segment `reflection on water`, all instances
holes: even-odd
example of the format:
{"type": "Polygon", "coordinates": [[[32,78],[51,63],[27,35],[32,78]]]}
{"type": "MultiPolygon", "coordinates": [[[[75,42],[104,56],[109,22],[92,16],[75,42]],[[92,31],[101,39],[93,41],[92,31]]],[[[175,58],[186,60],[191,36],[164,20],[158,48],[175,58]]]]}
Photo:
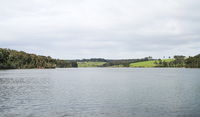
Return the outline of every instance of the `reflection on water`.
{"type": "Polygon", "coordinates": [[[80,68],[76,69],[57,69],[39,70],[35,69],[31,70],[0,70],[0,117],[71,117],[114,117],[189,117],[200,117],[200,69],[160,69],[146,68],[148,69],[119,68],[115,69],[111,68],[80,68]]]}

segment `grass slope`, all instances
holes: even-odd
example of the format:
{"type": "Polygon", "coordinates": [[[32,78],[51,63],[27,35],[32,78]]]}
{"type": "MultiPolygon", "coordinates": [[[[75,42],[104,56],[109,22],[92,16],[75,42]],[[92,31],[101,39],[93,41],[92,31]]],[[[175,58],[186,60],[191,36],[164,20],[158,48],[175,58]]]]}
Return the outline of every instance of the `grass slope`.
{"type": "MultiPolygon", "coordinates": [[[[128,66],[133,67],[156,67],[157,65],[156,63],[155,65],[155,60],[151,60],[153,61],[146,61],[140,62],[132,63],[128,66]]],[[[170,62],[174,60],[175,59],[164,59],[161,61],[170,62]]],[[[157,60],[157,62],[158,62],[158,61],[157,60]]]]}
{"type": "Polygon", "coordinates": [[[78,67],[97,67],[102,65],[106,63],[107,62],[78,62],[78,67]]]}

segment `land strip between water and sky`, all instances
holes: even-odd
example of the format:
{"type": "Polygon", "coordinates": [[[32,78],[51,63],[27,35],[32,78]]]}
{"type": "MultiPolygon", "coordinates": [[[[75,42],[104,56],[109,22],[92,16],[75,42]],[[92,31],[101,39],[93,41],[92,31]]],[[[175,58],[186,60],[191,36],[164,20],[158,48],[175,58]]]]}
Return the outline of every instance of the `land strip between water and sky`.
{"type": "Polygon", "coordinates": [[[172,57],[163,57],[162,59],[158,58],[153,58],[150,56],[142,58],[132,59],[107,59],[101,58],[81,59],[68,60],[56,59],[52,58],[49,56],[44,56],[33,54],[27,53],[23,51],[18,51],[9,49],[1,48],[0,49],[0,69],[30,69],[37,68],[41,69],[50,68],[73,68],[82,67],[80,68],[89,67],[111,67],[116,68],[120,67],[141,68],[163,67],[186,68],[200,68],[200,54],[192,57],[187,57],[183,55],[175,55],[172,57]]]}

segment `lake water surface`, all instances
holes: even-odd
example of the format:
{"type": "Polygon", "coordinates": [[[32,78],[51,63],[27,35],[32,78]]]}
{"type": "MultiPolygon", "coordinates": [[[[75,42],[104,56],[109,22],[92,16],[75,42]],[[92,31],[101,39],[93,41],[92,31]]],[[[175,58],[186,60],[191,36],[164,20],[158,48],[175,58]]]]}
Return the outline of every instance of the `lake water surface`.
{"type": "Polygon", "coordinates": [[[194,69],[152,68],[73,68],[67,69],[43,69],[21,70],[0,70],[0,117],[200,117],[200,69],[194,69]]]}

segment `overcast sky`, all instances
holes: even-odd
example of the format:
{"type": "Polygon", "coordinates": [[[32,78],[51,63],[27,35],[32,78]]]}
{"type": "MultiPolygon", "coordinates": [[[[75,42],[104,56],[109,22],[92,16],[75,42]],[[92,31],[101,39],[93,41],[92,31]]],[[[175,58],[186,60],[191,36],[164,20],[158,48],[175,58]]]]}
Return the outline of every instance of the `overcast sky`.
{"type": "Polygon", "coordinates": [[[26,52],[51,56],[55,58],[68,59],[73,59],[92,58],[96,57],[117,59],[118,58],[139,58],[147,56],[152,56],[155,58],[161,58],[164,56],[182,55],[192,56],[200,53],[200,0],[0,0],[0,47],[26,51],[26,52]]]}

